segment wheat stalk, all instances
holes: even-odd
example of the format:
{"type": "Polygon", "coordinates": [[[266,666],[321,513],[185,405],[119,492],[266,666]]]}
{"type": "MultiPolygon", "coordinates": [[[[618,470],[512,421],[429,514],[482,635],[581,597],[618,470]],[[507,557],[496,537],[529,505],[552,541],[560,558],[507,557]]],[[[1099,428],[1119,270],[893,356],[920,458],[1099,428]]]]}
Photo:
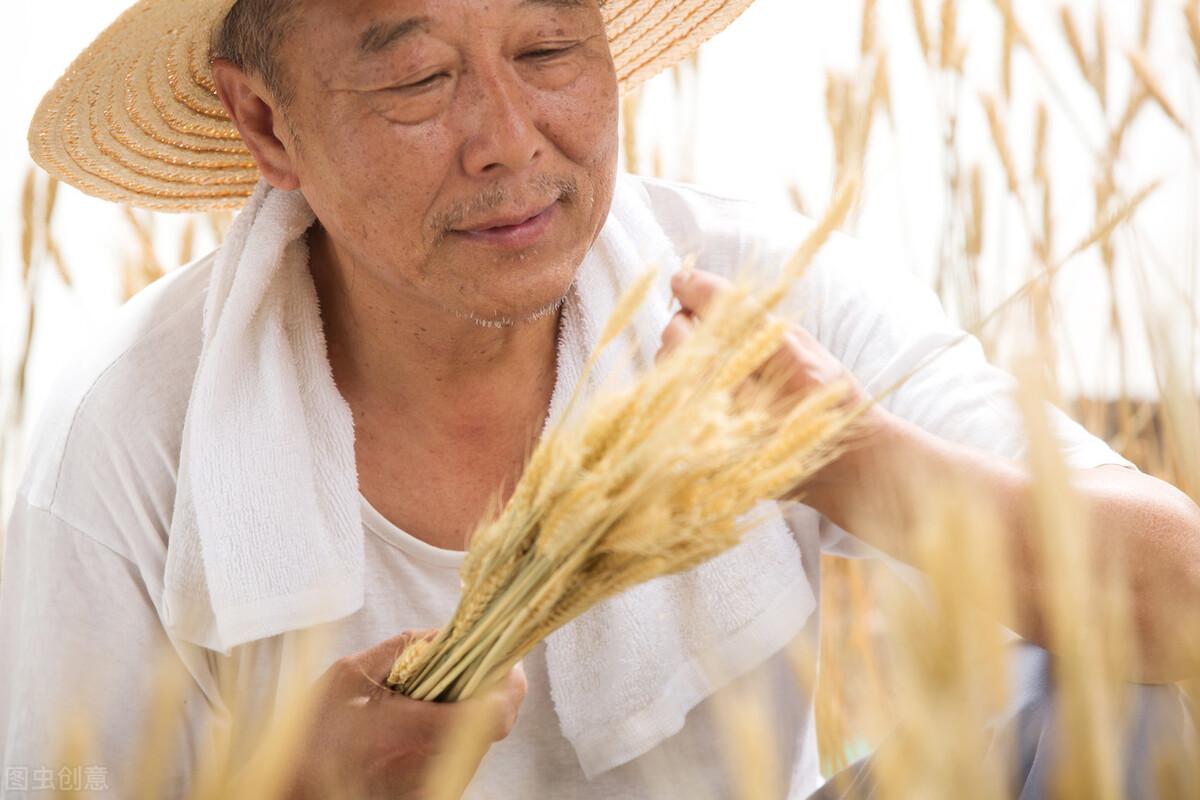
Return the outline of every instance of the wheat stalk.
{"type": "Polygon", "coordinates": [[[1137,118],[1150,100],[1150,93],[1142,84],[1136,84],[1131,91],[1131,95],[1122,116],[1110,134],[1108,156],[1110,163],[1115,162],[1122,149],[1125,138],[1137,118]]]}
{"type": "Polygon", "coordinates": [[[956,0],[942,0],[940,15],[941,26],[940,30],[939,51],[940,62],[943,68],[952,71],[959,71],[961,66],[957,62],[957,48],[956,44],[957,26],[957,9],[956,0]]]}
{"type": "Polygon", "coordinates": [[[1034,138],[1034,176],[1038,181],[1045,183],[1049,181],[1049,174],[1046,164],[1046,156],[1049,131],[1049,115],[1044,103],[1039,103],[1036,115],[1034,138]]]}
{"type": "Polygon", "coordinates": [[[983,253],[985,205],[982,170],[977,163],[971,170],[969,180],[969,189],[971,216],[968,221],[966,241],[964,246],[966,255],[972,259],[976,259],[983,253]]]}
{"type": "Polygon", "coordinates": [[[1020,196],[1020,185],[1018,174],[1009,144],[1006,129],[1003,122],[996,99],[990,95],[984,95],[981,100],[984,107],[993,144],[1005,173],[1010,194],[1020,196]]]}
{"type": "Polygon", "coordinates": [[[1155,6],[1154,0],[1142,0],[1138,41],[1140,49],[1147,50],[1151,38],[1153,17],[1155,6]]]}
{"type": "Polygon", "coordinates": [[[1149,63],[1141,51],[1130,49],[1125,52],[1129,62],[1136,76],[1155,102],[1169,119],[1185,133],[1188,133],[1188,127],[1171,102],[1149,63]]]}
{"type": "Polygon", "coordinates": [[[1114,230],[1129,220],[1145,200],[1161,186],[1161,181],[1155,181],[1141,190],[1110,213],[1100,216],[1092,231],[1078,244],[1073,248],[1063,261],[1064,263],[1098,243],[1111,237],[1114,230]]]}
{"type": "Polygon", "coordinates": [[[1092,77],[1092,65],[1084,47],[1083,40],[1071,9],[1068,5],[1064,5],[1059,9],[1060,21],[1070,49],[1082,74],[1090,81],[1092,77]]]}
{"type": "Polygon", "coordinates": [[[36,219],[34,209],[36,198],[36,173],[31,167],[27,172],[23,183],[21,199],[21,216],[22,220],[21,237],[21,249],[22,281],[27,283],[33,263],[33,253],[36,236],[36,219]]]}
{"type": "Polygon", "coordinates": [[[861,22],[860,45],[860,54],[864,59],[875,51],[876,40],[877,4],[875,0],[864,0],[861,22]]]}
{"type": "Polygon", "coordinates": [[[640,91],[635,90],[624,95],[621,102],[622,132],[622,142],[625,152],[625,164],[626,170],[632,173],[638,172],[638,140],[636,123],[638,111],[640,107],[640,91]]]}
{"type": "Polygon", "coordinates": [[[1102,108],[1108,108],[1108,46],[1105,17],[1103,10],[1098,8],[1095,19],[1096,55],[1093,82],[1102,108]]]}
{"type": "Polygon", "coordinates": [[[1196,62],[1196,66],[1200,69],[1200,0],[1190,0],[1184,10],[1186,28],[1193,48],[1193,52],[1196,62]]]}
{"type": "Polygon", "coordinates": [[[72,286],[72,280],[64,258],[53,235],[52,222],[57,202],[59,183],[57,178],[50,176],[47,183],[43,209],[43,222],[42,229],[45,249],[55,266],[60,278],[67,287],[72,286]]]}
{"type": "Polygon", "coordinates": [[[925,12],[923,0],[911,0],[911,4],[914,26],[922,53],[927,62],[931,59],[932,51],[931,40],[925,12]]]}

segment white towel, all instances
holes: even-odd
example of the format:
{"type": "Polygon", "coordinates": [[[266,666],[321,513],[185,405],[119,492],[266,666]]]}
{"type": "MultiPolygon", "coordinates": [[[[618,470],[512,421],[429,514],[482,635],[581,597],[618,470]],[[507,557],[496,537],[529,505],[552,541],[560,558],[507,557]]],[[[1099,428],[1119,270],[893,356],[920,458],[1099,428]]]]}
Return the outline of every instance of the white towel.
{"type": "MultiPolygon", "coordinates": [[[[760,664],[797,636],[816,604],[803,569],[800,551],[777,506],[766,502],[752,511],[767,518],[739,546],[687,573],[652,580],[600,604],[549,636],[545,646],[552,698],[565,737],[570,741],[588,779],[641,755],[682,728],[686,714],[712,692],[760,664]]],[[[549,424],[558,419],[617,297],[651,262],[662,266],[661,277],[647,303],[636,313],[629,331],[636,341],[615,341],[600,360],[586,390],[591,393],[650,367],[671,312],[669,280],[681,261],[651,210],[647,194],[632,176],[620,174],[607,223],[577,273],[575,288],[564,311],[558,369],[561,377],[552,396],[549,424]],[[632,350],[636,358],[631,366],[620,356],[632,350]]]]}
{"type": "Polygon", "coordinates": [[[202,350],[184,424],[177,491],[167,553],[162,616],[167,627],[176,637],[228,654],[233,646],[347,616],[363,604],[363,537],[359,506],[352,415],[332,379],[304,235],[315,217],[300,192],[278,192],[262,181],[230,230],[214,264],[204,310],[202,350]]]}
{"type": "MultiPolygon", "coordinates": [[[[363,547],[351,414],[332,381],[303,235],[314,219],[301,194],[270,190],[263,182],[236,221],[215,263],[204,316],[204,344],[185,424],[175,511],[168,544],[163,619],[176,637],[224,652],[239,644],[345,617],[363,603],[363,547]]],[[[779,511],[766,503],[767,519],[740,546],[691,572],[652,581],[601,604],[549,637],[546,649],[552,696],[562,727],[588,778],[638,756],[679,730],[688,711],[717,688],[761,663],[795,637],[816,605],[795,542],[779,511]]],[[[659,264],[661,277],[627,333],[608,347],[584,391],[621,383],[651,365],[669,315],[669,279],[680,263],[635,177],[620,174],[607,221],[584,260],[562,311],[556,381],[546,426],[560,418],[599,333],[620,294],[648,264],[659,264]]]]}

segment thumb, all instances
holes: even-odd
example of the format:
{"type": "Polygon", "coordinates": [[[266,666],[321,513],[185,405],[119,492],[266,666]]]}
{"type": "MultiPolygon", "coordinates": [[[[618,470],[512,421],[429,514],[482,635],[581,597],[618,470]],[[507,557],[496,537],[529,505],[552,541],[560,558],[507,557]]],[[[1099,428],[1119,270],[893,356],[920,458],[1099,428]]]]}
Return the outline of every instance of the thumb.
{"type": "Polygon", "coordinates": [[[698,269],[677,273],[672,277],[671,284],[672,293],[680,302],[682,310],[694,316],[702,316],[705,310],[717,295],[729,289],[732,285],[728,279],[714,273],[698,269]]]}
{"type": "Polygon", "coordinates": [[[407,630],[398,635],[385,640],[356,655],[353,659],[362,672],[372,681],[384,686],[395,662],[408,648],[418,641],[432,641],[437,635],[440,629],[434,628],[407,630]]]}

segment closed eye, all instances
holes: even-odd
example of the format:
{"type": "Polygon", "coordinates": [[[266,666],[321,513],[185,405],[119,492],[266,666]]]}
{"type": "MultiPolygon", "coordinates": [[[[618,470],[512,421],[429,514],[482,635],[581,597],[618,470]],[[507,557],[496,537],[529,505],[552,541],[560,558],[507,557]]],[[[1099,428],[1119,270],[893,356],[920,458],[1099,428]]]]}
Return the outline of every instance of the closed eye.
{"type": "MultiPolygon", "coordinates": [[[[544,48],[527,52],[521,57],[536,60],[549,60],[577,48],[577,43],[563,47],[555,48],[544,48]]],[[[418,82],[392,87],[388,90],[401,92],[412,91],[418,91],[432,87],[440,78],[449,77],[448,73],[442,72],[430,76],[418,82]]]]}
{"type": "Polygon", "coordinates": [[[569,46],[557,48],[545,48],[527,52],[521,57],[530,58],[537,60],[548,60],[554,57],[574,49],[577,45],[569,45],[569,46]]]}
{"type": "Polygon", "coordinates": [[[440,78],[448,77],[448,73],[442,72],[430,76],[420,81],[411,84],[389,87],[389,91],[418,91],[433,86],[440,78]]]}

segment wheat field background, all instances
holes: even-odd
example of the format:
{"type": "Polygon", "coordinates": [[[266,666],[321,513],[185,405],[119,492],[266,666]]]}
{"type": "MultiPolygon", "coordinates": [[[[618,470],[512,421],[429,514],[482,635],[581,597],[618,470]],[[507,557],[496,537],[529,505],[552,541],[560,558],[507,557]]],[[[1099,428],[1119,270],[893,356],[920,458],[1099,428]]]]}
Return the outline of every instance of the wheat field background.
{"type": "MultiPolygon", "coordinates": [[[[630,171],[699,183],[714,190],[792,206],[815,217],[824,212],[839,185],[858,178],[863,192],[843,229],[897,255],[894,269],[912,271],[935,288],[952,318],[977,334],[994,362],[1020,373],[1028,390],[1059,404],[1143,470],[1167,479],[1200,501],[1200,324],[1200,7],[1196,0],[853,0],[843,3],[761,0],[724,34],[623,101],[623,159],[630,171]]],[[[29,165],[21,143],[32,105],[70,58],[124,3],[92,3],[73,28],[54,34],[44,23],[72,3],[0,11],[18,84],[3,127],[0,220],[0,538],[30,431],[56,372],[80,343],[99,333],[118,304],[163,273],[215,247],[229,222],[229,216],[167,217],[106,205],[54,184],[29,165]]],[[[888,797],[939,796],[964,780],[999,788],[1000,777],[964,765],[981,745],[959,735],[969,714],[999,701],[960,665],[965,654],[1000,660],[982,616],[958,619],[919,610],[886,565],[825,558],[824,622],[817,712],[824,768],[830,772],[875,746],[896,714],[919,717],[902,765],[885,771],[884,790],[888,797]],[[906,655],[918,647],[937,654],[937,670],[906,655]]],[[[1119,713],[1115,673],[1097,666],[1121,659],[1123,614],[1115,588],[1080,581],[1076,596],[1096,598],[1112,612],[1077,645],[1090,656],[1065,672],[1068,694],[1090,709],[1072,723],[1075,759],[1058,789],[1063,797],[1119,797],[1106,728],[1119,713]]],[[[1005,604],[1005,574],[971,536],[952,547],[953,532],[987,527],[988,521],[930,489],[922,562],[937,595],[950,601],[969,596],[984,610],[1005,604]]],[[[1200,797],[1200,766],[1177,761],[1162,768],[1168,796],[1200,797]]],[[[1046,508],[1070,515],[1069,491],[1051,467],[1045,467],[1046,508]]],[[[735,754],[756,775],[753,736],[746,734],[735,754]]],[[[747,779],[744,797],[773,797],[772,790],[747,779]]],[[[754,731],[752,717],[735,717],[730,730],[754,731]]],[[[1067,621],[1081,610],[1066,599],[1059,611],[1067,621]]]]}

